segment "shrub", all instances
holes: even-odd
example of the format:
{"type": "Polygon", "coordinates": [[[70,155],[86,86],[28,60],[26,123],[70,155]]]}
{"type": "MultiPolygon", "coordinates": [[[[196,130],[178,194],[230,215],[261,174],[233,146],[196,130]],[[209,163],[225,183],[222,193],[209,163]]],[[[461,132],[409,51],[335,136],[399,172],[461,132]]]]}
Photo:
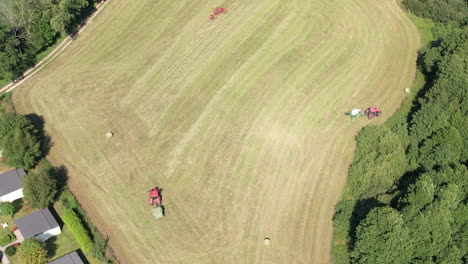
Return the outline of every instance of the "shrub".
{"type": "Polygon", "coordinates": [[[93,242],[87,230],[85,229],[81,220],[73,210],[74,209],[67,209],[63,215],[63,220],[65,224],[69,227],[83,251],[87,251],[87,252],[93,249],[93,242]]]}
{"type": "Polygon", "coordinates": [[[16,251],[16,248],[14,246],[10,246],[6,248],[5,253],[6,255],[10,257],[15,255],[16,251]]]}
{"type": "Polygon", "coordinates": [[[43,264],[47,263],[47,251],[45,248],[45,244],[31,238],[32,239],[27,239],[23,242],[19,248],[18,253],[21,259],[21,263],[26,264],[43,264]]]}
{"type": "Polygon", "coordinates": [[[7,234],[0,236],[0,246],[4,246],[8,244],[12,241],[12,236],[10,234],[7,234]]]}
{"type": "Polygon", "coordinates": [[[6,202],[2,202],[4,203],[0,203],[0,216],[13,216],[14,211],[14,207],[12,203],[6,202]]]}

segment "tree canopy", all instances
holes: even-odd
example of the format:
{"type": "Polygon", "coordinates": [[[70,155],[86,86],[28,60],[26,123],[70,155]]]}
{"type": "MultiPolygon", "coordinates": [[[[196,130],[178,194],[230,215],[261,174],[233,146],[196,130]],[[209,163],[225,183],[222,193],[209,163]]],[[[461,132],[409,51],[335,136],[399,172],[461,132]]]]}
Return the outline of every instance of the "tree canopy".
{"type": "Polygon", "coordinates": [[[30,121],[23,116],[15,113],[7,113],[0,117],[0,146],[6,158],[5,164],[18,168],[30,169],[35,166],[42,154],[41,149],[41,145],[36,131],[30,121]]]}
{"type": "Polygon", "coordinates": [[[47,251],[45,248],[45,244],[38,241],[32,238],[28,239],[27,239],[22,242],[20,248],[19,246],[18,254],[23,264],[43,264],[47,263],[48,258],[47,257],[47,251]]]}
{"type": "Polygon", "coordinates": [[[38,209],[47,207],[55,201],[55,197],[57,192],[57,186],[56,181],[52,178],[51,173],[52,168],[49,166],[48,162],[42,162],[41,165],[47,163],[47,165],[41,167],[38,172],[29,172],[28,176],[24,177],[23,184],[23,189],[25,202],[30,206],[38,209]]]}

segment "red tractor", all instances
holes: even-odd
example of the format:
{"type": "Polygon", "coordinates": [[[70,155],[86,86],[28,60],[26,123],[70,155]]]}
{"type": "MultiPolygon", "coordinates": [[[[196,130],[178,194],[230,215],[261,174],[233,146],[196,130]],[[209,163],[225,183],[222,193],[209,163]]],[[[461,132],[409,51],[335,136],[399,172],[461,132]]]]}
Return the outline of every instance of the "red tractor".
{"type": "Polygon", "coordinates": [[[156,219],[160,219],[164,217],[165,216],[164,212],[164,208],[161,203],[162,203],[162,197],[161,193],[162,189],[157,188],[159,187],[155,187],[149,191],[149,205],[154,206],[152,209],[152,213],[154,218],[156,219]]]}
{"type": "Polygon", "coordinates": [[[382,111],[379,109],[373,106],[371,107],[370,107],[364,112],[365,114],[368,118],[369,119],[373,119],[375,117],[379,117],[381,115],[382,111]]]}
{"type": "Polygon", "coordinates": [[[227,10],[221,7],[216,7],[213,11],[210,16],[210,20],[213,20],[217,18],[218,16],[219,15],[227,12],[227,10]]]}
{"type": "Polygon", "coordinates": [[[149,204],[158,207],[161,205],[161,198],[160,191],[158,187],[155,187],[149,191],[149,204]]]}

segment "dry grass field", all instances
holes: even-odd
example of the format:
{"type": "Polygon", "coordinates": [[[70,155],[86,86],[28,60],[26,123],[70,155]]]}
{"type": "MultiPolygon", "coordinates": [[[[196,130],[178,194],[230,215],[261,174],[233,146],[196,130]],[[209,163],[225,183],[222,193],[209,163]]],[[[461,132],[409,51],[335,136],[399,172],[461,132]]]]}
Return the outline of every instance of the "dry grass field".
{"type": "Polygon", "coordinates": [[[420,42],[417,30],[393,0],[335,0],[321,1],[239,0],[215,2],[184,0],[112,0],[65,52],[15,91],[13,97],[17,109],[22,113],[34,112],[44,117],[47,131],[55,141],[50,155],[55,165],[66,165],[69,170],[69,184],[99,228],[110,237],[110,244],[124,263],[233,263],[304,263],[330,263],[333,207],[341,195],[355,146],[354,135],[364,125],[381,122],[397,109],[404,96],[403,89],[411,85],[415,72],[416,50],[420,42]],[[155,185],[162,187],[167,217],[158,221],[152,219],[146,192],[155,185]],[[384,116],[379,120],[350,122],[344,113],[353,108],[373,105],[383,108],[384,116]],[[207,20],[211,11],[217,4],[230,10],[213,23],[207,20]],[[264,237],[271,237],[270,248],[263,245],[264,237]],[[110,140],[104,136],[109,130],[116,134],[110,140]]]}

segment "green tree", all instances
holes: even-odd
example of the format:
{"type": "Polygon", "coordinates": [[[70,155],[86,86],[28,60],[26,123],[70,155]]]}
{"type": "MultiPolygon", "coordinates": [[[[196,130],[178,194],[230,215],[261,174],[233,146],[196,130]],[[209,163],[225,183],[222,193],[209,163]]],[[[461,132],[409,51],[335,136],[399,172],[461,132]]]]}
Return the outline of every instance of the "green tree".
{"type": "Polygon", "coordinates": [[[44,243],[39,242],[36,240],[32,238],[23,241],[20,247],[19,246],[18,254],[23,264],[43,264],[47,263],[47,251],[44,243]]]}
{"type": "Polygon", "coordinates": [[[30,172],[27,177],[24,177],[23,182],[23,189],[25,202],[29,205],[34,208],[44,208],[48,206],[55,201],[55,197],[57,190],[56,181],[51,177],[49,169],[41,169],[38,173],[30,172]]]}
{"type": "Polygon", "coordinates": [[[14,207],[12,203],[6,202],[2,202],[4,203],[0,203],[0,216],[9,216],[9,217],[13,216],[14,212],[14,207]]]}
{"type": "Polygon", "coordinates": [[[409,234],[409,230],[405,225],[402,215],[398,212],[390,207],[373,208],[364,220],[357,228],[355,245],[351,253],[352,263],[361,264],[389,264],[400,263],[398,264],[410,263],[414,247],[412,239],[409,234]]]}
{"type": "Polygon", "coordinates": [[[406,170],[408,164],[406,159],[405,150],[399,138],[385,126],[370,126],[363,129],[357,137],[358,147],[354,161],[349,172],[350,184],[353,196],[357,198],[368,198],[387,191],[406,170]]]}
{"type": "Polygon", "coordinates": [[[403,212],[405,216],[411,217],[416,214],[427,205],[433,201],[435,192],[435,186],[431,178],[427,175],[422,175],[415,183],[410,186],[408,191],[406,195],[400,202],[400,207],[404,207],[403,212]]]}
{"type": "Polygon", "coordinates": [[[33,167],[37,164],[37,160],[41,157],[40,142],[37,137],[33,134],[27,131],[17,128],[4,137],[2,143],[3,150],[6,157],[6,164],[18,168],[23,168],[27,170],[33,167]]]}

